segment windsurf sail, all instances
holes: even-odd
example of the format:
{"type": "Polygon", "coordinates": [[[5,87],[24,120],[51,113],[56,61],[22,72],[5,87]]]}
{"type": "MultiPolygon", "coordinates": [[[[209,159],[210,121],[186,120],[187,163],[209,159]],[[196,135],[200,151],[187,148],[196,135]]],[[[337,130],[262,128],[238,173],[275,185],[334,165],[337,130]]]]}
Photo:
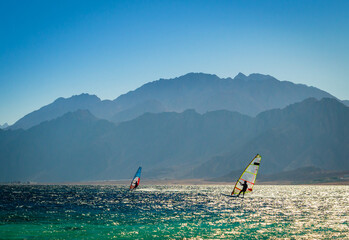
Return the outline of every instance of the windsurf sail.
{"type": "Polygon", "coordinates": [[[139,186],[141,174],[142,167],[139,167],[136,173],[131,182],[130,189],[130,190],[135,189],[139,186]]]}
{"type": "Polygon", "coordinates": [[[248,165],[241,175],[237,182],[236,183],[232,192],[231,195],[236,196],[240,193],[243,189],[245,182],[247,186],[245,193],[249,193],[252,192],[253,187],[255,183],[261,160],[261,157],[258,153],[248,165]]]}

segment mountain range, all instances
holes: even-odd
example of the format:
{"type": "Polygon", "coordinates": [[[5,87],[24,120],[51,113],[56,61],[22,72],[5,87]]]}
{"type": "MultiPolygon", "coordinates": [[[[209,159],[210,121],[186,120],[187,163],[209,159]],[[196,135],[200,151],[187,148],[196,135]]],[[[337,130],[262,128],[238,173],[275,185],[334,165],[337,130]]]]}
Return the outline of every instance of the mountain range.
{"type": "MultiPolygon", "coordinates": [[[[222,176],[241,169],[259,152],[262,156],[261,173],[266,174],[275,174],[304,167],[313,167],[336,171],[349,170],[349,108],[333,97],[324,99],[309,98],[281,109],[268,110],[252,116],[226,110],[218,110],[201,113],[196,110],[186,110],[180,113],[174,112],[147,113],[128,121],[124,121],[117,124],[107,120],[98,118],[88,110],[79,110],[67,113],[57,118],[43,122],[28,129],[0,130],[0,181],[29,181],[56,182],[130,178],[139,165],[143,166],[144,172],[143,176],[147,178],[213,178],[222,176]]],[[[161,112],[161,105],[153,102],[161,112]]]]}
{"type": "Polygon", "coordinates": [[[255,151],[263,154],[263,156],[269,160],[263,163],[265,173],[296,169],[300,167],[311,166],[334,170],[349,170],[349,161],[347,161],[349,145],[349,137],[345,135],[349,132],[348,117],[348,107],[333,99],[325,99],[319,101],[312,99],[308,99],[300,103],[295,103],[281,110],[279,109],[267,111],[260,114],[256,117],[254,125],[248,129],[253,131],[254,136],[245,143],[224,156],[220,156],[212,159],[197,170],[197,174],[203,174],[214,177],[221,174],[220,169],[225,167],[229,169],[243,168],[242,160],[248,158],[249,153],[255,151]]]}
{"type": "Polygon", "coordinates": [[[220,78],[215,75],[200,73],[190,73],[180,77],[171,79],[162,79],[145,84],[135,90],[122,95],[114,100],[102,100],[94,95],[84,94],[73,96],[69,98],[59,98],[54,102],[26,115],[10,127],[12,129],[27,129],[39,124],[44,121],[51,120],[61,116],[66,113],[78,110],[88,110],[96,117],[118,123],[136,118],[147,112],[155,113],[166,112],[181,112],[189,109],[193,109],[199,113],[204,113],[210,111],[221,110],[236,111],[242,114],[253,116],[261,112],[272,109],[285,107],[290,104],[312,97],[318,99],[325,98],[335,98],[330,94],[317,88],[308,86],[301,84],[296,84],[286,81],[280,81],[269,75],[256,74],[252,74],[248,76],[240,73],[234,78],[220,78]]]}

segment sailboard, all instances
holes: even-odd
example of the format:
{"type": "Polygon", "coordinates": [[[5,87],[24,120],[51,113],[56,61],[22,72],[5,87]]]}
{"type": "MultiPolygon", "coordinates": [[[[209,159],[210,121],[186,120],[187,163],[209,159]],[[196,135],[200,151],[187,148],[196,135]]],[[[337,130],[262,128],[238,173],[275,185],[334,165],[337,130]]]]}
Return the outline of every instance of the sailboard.
{"type": "Polygon", "coordinates": [[[130,188],[128,189],[133,190],[134,190],[139,186],[141,174],[142,167],[139,167],[131,182],[130,188]]]}
{"type": "Polygon", "coordinates": [[[256,179],[260,164],[261,160],[261,157],[258,153],[247,166],[237,181],[232,192],[229,196],[234,197],[238,197],[240,192],[243,194],[242,189],[243,191],[243,185],[247,183],[247,187],[245,193],[251,193],[255,184],[256,179]]]}

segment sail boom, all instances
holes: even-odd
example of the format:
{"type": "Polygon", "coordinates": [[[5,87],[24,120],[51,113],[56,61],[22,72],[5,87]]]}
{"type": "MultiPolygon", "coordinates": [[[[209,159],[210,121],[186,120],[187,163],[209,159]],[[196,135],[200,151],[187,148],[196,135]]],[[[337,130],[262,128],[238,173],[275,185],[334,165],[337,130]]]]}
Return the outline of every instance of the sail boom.
{"type": "Polygon", "coordinates": [[[245,181],[249,183],[254,184],[254,183],[241,178],[242,181],[245,181]]]}

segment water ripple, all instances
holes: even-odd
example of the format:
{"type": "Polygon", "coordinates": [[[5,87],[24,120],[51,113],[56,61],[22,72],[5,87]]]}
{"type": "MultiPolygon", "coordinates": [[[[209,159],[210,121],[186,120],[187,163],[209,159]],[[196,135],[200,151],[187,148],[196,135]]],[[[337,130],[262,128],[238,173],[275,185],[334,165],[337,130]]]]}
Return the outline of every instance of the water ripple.
{"type": "Polygon", "coordinates": [[[254,193],[242,199],[230,198],[220,195],[231,191],[231,187],[225,186],[143,186],[135,192],[129,192],[125,187],[117,186],[23,186],[5,185],[0,187],[0,239],[113,239],[250,239],[319,239],[328,238],[348,239],[349,227],[349,186],[256,186],[254,193]]]}

